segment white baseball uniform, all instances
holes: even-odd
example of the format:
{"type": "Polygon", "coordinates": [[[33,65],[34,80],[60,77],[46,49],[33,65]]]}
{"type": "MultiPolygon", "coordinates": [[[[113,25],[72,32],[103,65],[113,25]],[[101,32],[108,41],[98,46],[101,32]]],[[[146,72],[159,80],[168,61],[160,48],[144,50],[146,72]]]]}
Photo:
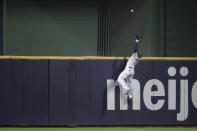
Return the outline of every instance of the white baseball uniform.
{"type": "Polygon", "coordinates": [[[135,65],[136,65],[139,59],[137,55],[137,52],[134,52],[127,62],[125,69],[121,72],[118,78],[118,80],[117,80],[120,85],[123,89],[126,95],[128,93],[129,96],[130,94],[132,98],[132,81],[134,74],[135,65]]]}

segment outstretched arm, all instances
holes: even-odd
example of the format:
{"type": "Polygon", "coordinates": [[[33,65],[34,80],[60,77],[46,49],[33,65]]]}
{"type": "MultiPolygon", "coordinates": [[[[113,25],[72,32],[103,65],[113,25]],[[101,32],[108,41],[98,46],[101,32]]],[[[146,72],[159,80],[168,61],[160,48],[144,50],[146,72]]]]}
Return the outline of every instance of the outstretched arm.
{"type": "Polygon", "coordinates": [[[136,34],[136,38],[134,48],[134,53],[138,51],[138,44],[140,41],[138,36],[136,34]]]}

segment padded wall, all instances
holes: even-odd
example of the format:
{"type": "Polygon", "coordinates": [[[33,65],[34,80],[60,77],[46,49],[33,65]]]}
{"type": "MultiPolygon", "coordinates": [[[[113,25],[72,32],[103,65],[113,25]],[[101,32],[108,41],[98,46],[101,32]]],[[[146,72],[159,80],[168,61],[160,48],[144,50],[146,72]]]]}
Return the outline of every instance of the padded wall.
{"type": "Polygon", "coordinates": [[[104,125],[109,126],[140,125],[197,125],[197,70],[196,72],[197,61],[193,60],[141,60],[136,67],[133,83],[134,91],[133,101],[128,102],[126,97],[123,96],[119,87],[115,82],[119,74],[124,68],[127,60],[110,59],[106,60],[102,59],[92,60],[78,60],[74,59],[62,60],[48,60],[0,59],[0,125],[14,125],[21,126],[25,125],[32,126],[79,126],[83,125],[98,126],[104,125]]]}

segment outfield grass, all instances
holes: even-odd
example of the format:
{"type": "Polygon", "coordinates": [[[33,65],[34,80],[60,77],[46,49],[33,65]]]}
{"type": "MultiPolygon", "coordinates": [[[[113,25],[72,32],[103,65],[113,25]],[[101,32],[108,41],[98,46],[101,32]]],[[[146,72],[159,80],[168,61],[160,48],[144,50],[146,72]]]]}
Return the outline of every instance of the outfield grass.
{"type": "Polygon", "coordinates": [[[119,127],[107,128],[109,127],[105,128],[100,128],[102,127],[96,128],[97,127],[93,128],[92,127],[90,128],[80,128],[82,127],[74,128],[31,128],[27,127],[23,128],[4,127],[2,127],[1,126],[0,131],[197,131],[197,128],[177,127],[170,128],[168,127],[164,128],[156,127],[136,127],[138,128],[134,127],[135,128],[129,127],[122,127],[124,128],[119,127]]]}

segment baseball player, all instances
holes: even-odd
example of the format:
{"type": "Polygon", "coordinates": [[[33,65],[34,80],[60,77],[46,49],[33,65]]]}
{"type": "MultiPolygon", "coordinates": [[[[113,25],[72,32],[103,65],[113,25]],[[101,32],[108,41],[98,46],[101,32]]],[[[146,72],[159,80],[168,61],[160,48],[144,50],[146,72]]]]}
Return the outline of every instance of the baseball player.
{"type": "Polygon", "coordinates": [[[120,88],[121,86],[125,95],[128,95],[129,100],[133,99],[132,98],[132,85],[131,85],[134,74],[135,65],[137,64],[139,60],[140,54],[137,49],[138,48],[138,44],[140,41],[138,36],[136,36],[135,44],[133,53],[132,55],[127,62],[125,69],[121,72],[117,80],[120,86],[120,88]]]}

